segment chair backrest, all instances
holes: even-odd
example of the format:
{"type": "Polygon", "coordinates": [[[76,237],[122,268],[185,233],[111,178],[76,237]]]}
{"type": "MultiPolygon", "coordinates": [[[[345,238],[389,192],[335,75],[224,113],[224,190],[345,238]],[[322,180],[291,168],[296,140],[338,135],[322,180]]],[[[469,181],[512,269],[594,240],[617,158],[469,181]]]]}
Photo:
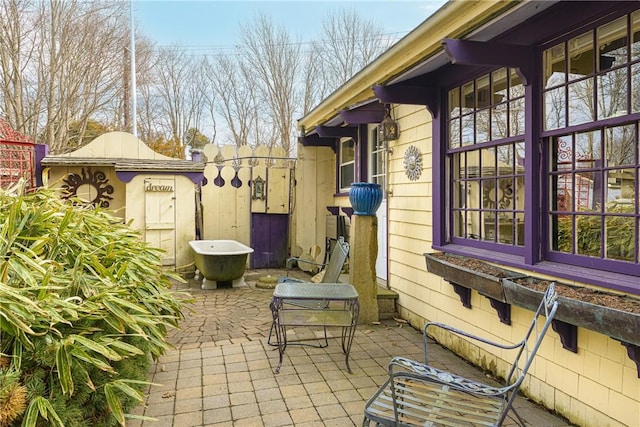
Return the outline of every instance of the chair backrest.
{"type": "Polygon", "coordinates": [[[555,284],[551,283],[547,288],[535,313],[532,321],[526,334],[522,340],[513,346],[515,348],[520,347],[509,374],[506,379],[506,385],[512,383],[518,387],[522,382],[529,368],[530,367],[544,337],[555,316],[558,303],[555,288],[555,284]],[[544,320],[540,319],[540,316],[544,316],[544,320]]]}
{"type": "Polygon", "coordinates": [[[349,252],[349,243],[345,241],[341,235],[337,240],[328,263],[327,263],[321,283],[335,283],[339,281],[339,277],[349,252]]]}

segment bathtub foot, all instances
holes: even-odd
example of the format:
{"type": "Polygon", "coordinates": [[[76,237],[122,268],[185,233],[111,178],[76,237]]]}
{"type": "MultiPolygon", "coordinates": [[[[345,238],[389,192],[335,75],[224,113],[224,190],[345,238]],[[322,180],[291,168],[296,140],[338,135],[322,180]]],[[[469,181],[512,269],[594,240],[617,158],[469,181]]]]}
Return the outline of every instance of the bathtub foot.
{"type": "Polygon", "coordinates": [[[244,277],[240,277],[240,278],[233,280],[232,285],[233,288],[242,287],[246,287],[247,285],[244,279],[244,277]]]}
{"type": "Polygon", "coordinates": [[[217,289],[217,282],[215,281],[204,278],[203,281],[201,288],[204,290],[217,289]]]}

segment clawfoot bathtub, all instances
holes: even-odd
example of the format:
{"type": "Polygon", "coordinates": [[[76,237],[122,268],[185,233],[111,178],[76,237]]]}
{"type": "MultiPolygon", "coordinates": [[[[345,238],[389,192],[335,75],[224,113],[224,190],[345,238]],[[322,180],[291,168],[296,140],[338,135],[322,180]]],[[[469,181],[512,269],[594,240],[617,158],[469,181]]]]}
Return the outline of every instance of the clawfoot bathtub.
{"type": "Polygon", "coordinates": [[[243,276],[245,271],[248,254],[252,253],[253,249],[239,242],[232,240],[194,240],[189,242],[194,255],[194,263],[199,272],[203,277],[202,289],[216,289],[219,284],[223,284],[232,283],[232,287],[240,287],[245,285],[243,276]]]}

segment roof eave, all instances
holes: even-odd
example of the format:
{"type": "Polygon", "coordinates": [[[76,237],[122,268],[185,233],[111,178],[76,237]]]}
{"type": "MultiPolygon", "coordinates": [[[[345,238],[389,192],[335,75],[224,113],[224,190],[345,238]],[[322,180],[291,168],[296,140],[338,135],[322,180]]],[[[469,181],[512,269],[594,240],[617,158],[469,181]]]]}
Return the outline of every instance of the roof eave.
{"type": "Polygon", "coordinates": [[[298,121],[298,129],[312,129],[337,115],[342,109],[374,97],[372,86],[387,83],[397,76],[407,71],[420,62],[444,52],[441,41],[446,38],[461,38],[505,10],[517,5],[520,1],[501,1],[497,2],[475,1],[458,1],[452,0],[444,5],[415,29],[355,75],[342,86],[326,98],[317,106],[298,121]],[[464,21],[458,18],[465,16],[464,21]]]}

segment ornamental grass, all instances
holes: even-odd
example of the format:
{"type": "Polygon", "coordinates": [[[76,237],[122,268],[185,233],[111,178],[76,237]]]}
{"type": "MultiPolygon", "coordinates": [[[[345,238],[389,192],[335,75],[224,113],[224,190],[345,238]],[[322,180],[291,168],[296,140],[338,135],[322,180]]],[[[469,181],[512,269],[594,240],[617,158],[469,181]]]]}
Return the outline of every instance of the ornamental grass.
{"type": "Polygon", "coordinates": [[[21,184],[7,190],[0,190],[0,426],[22,425],[95,426],[124,425],[131,409],[143,401],[149,367],[153,360],[165,353],[169,346],[165,339],[168,329],[177,327],[183,317],[181,308],[189,295],[171,291],[171,286],[179,277],[161,267],[161,250],[151,247],[143,241],[141,233],[100,208],[75,206],[59,199],[53,190],[39,189],[26,195],[21,184]]]}

